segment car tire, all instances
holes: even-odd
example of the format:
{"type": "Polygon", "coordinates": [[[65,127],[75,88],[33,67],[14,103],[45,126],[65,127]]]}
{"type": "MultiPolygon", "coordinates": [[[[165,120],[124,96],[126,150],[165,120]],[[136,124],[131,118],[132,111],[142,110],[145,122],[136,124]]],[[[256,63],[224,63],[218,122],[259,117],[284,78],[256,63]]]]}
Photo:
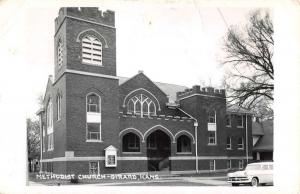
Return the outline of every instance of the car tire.
{"type": "Polygon", "coordinates": [[[255,177],[251,179],[251,184],[250,182],[251,186],[253,186],[257,187],[259,184],[258,178],[255,177]]]}
{"type": "Polygon", "coordinates": [[[239,186],[239,184],[237,183],[232,183],[232,186],[239,186]]]}

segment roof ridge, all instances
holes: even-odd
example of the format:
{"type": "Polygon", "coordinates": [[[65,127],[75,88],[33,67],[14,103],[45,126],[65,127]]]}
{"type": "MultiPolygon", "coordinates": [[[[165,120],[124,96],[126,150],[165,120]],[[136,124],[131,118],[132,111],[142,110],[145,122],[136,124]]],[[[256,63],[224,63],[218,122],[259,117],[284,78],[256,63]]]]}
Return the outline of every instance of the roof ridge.
{"type": "MultiPolygon", "coordinates": [[[[166,84],[171,85],[184,87],[189,88],[187,86],[181,85],[170,83],[163,82],[157,81],[152,81],[151,79],[152,82],[162,84],[166,84]]],[[[130,79],[129,77],[120,76],[116,76],[119,78],[130,79]]]]}

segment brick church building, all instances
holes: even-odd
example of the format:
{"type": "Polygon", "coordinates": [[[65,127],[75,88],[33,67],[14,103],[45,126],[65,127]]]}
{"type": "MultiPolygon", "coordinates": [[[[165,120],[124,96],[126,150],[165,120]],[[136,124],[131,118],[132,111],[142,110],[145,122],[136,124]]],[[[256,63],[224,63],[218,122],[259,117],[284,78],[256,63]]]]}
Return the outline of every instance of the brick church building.
{"type": "Polygon", "coordinates": [[[235,107],[227,108],[225,90],[196,86],[189,88],[172,84],[151,81],[142,71],[130,78],[116,76],[116,33],[114,12],[110,11],[103,12],[95,8],[61,8],[55,22],[54,44],[55,48],[55,75],[49,77],[44,98],[44,108],[38,111],[41,123],[41,171],[62,174],[136,173],[137,172],[164,171],[172,173],[190,173],[213,172],[242,168],[252,159],[252,117],[251,112],[235,107]]]}

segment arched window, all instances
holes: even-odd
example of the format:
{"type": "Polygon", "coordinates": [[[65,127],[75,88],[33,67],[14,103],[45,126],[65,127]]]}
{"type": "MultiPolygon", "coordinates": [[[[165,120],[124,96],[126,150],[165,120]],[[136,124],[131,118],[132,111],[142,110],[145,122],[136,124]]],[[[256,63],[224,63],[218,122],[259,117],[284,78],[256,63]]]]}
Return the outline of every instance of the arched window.
{"type": "Polygon", "coordinates": [[[63,44],[61,39],[59,39],[57,46],[57,63],[59,69],[62,65],[63,63],[63,44]]]}
{"type": "Polygon", "coordinates": [[[94,93],[89,93],[86,98],[87,115],[86,133],[87,138],[86,136],[87,141],[102,141],[101,136],[101,97],[94,93]]]}
{"type": "Polygon", "coordinates": [[[61,118],[61,96],[59,93],[56,98],[57,110],[57,120],[60,120],[61,118]]]}
{"type": "Polygon", "coordinates": [[[143,94],[139,94],[129,99],[129,100],[127,104],[127,111],[130,113],[144,115],[155,115],[156,113],[156,107],[153,101],[147,96],[143,94]]]}
{"type": "Polygon", "coordinates": [[[47,106],[46,118],[47,124],[47,129],[48,131],[52,129],[53,127],[53,111],[52,102],[50,99],[47,106]]]}
{"type": "Polygon", "coordinates": [[[102,44],[100,41],[100,40],[93,36],[89,35],[86,35],[82,40],[82,62],[85,63],[95,65],[102,65],[102,44]]]}
{"type": "Polygon", "coordinates": [[[177,152],[191,152],[191,141],[189,137],[185,135],[181,135],[177,140],[177,152]]]}
{"type": "Polygon", "coordinates": [[[93,93],[87,96],[87,112],[98,112],[99,114],[100,110],[100,100],[99,96],[93,93]]]}
{"type": "Polygon", "coordinates": [[[132,133],[128,133],[124,135],[122,139],[122,151],[125,152],[140,152],[140,142],[139,138],[136,134],[132,133]]]}
{"type": "Polygon", "coordinates": [[[238,138],[238,149],[244,149],[244,141],[242,137],[238,138]]]}
{"type": "Polygon", "coordinates": [[[53,150],[54,148],[53,130],[53,110],[52,103],[51,99],[50,99],[47,106],[46,117],[47,131],[48,147],[48,151],[53,150]]]}
{"type": "Polygon", "coordinates": [[[131,112],[129,113],[134,112],[134,104],[133,100],[130,100],[128,103],[128,112],[131,112]]]}

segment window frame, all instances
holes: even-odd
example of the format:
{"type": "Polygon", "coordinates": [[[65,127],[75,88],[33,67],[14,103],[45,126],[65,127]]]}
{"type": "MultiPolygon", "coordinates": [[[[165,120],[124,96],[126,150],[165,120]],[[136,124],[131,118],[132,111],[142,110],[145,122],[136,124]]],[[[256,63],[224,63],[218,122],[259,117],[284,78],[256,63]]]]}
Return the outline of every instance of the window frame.
{"type": "Polygon", "coordinates": [[[154,102],[151,98],[144,94],[140,93],[130,98],[127,103],[127,113],[137,115],[141,115],[141,117],[146,116],[156,115],[156,106],[154,102]],[[130,103],[133,103],[133,112],[131,109],[130,103]],[[153,105],[154,110],[152,113],[151,109],[151,105],[153,105]],[[144,111],[144,107],[146,107],[147,111],[144,111]],[[146,102],[146,106],[144,106],[145,104],[146,102]]]}
{"type": "Polygon", "coordinates": [[[91,93],[86,94],[86,100],[85,104],[86,108],[86,142],[102,142],[102,133],[101,135],[102,127],[102,105],[101,107],[102,100],[101,96],[94,92],[89,92],[91,93]],[[90,130],[89,125],[93,125],[95,124],[99,125],[99,129],[96,130],[98,131],[92,130],[90,130]],[[92,105],[96,107],[96,113],[95,111],[91,111],[91,110],[90,106],[92,105]],[[92,138],[93,134],[95,135],[96,133],[97,138],[92,138]],[[92,96],[95,96],[95,98],[97,102],[93,102],[94,100],[92,96]]]}
{"type": "Polygon", "coordinates": [[[228,161],[227,159],[226,165],[227,169],[231,169],[232,167],[232,163],[230,159],[228,161]],[[229,164],[229,165],[228,166],[228,164],[229,164]]]}
{"type": "Polygon", "coordinates": [[[97,66],[103,66],[103,45],[100,39],[94,35],[88,34],[81,38],[81,60],[82,64],[97,66]],[[87,57],[88,54],[90,58],[87,57]]]}
{"type": "Polygon", "coordinates": [[[209,111],[208,114],[207,121],[208,123],[212,123],[216,124],[216,112],[214,109],[213,111],[209,111]],[[214,120],[212,121],[214,122],[210,122],[210,119],[214,120]],[[214,114],[212,117],[212,112],[214,114]]]}
{"type": "Polygon", "coordinates": [[[228,136],[226,139],[226,148],[227,150],[231,150],[232,149],[232,138],[228,136]],[[228,144],[228,137],[230,141],[230,143],[228,144]],[[229,146],[228,146],[229,145],[229,146]]]}
{"type": "Polygon", "coordinates": [[[64,58],[63,53],[63,42],[61,38],[60,37],[57,43],[57,65],[59,70],[62,66],[63,64],[63,56],[64,58]]]}
{"type": "Polygon", "coordinates": [[[42,127],[42,134],[43,132],[42,137],[42,152],[45,152],[46,150],[46,132],[44,124],[42,127]]]}
{"type": "Polygon", "coordinates": [[[62,100],[61,94],[57,94],[56,99],[57,108],[56,106],[57,109],[56,116],[57,114],[57,121],[60,121],[61,119],[61,98],[62,100]]]}
{"type": "Polygon", "coordinates": [[[243,137],[239,137],[238,140],[238,145],[237,143],[238,149],[239,150],[244,150],[244,146],[245,148],[244,143],[244,138],[243,137]],[[242,141],[241,145],[239,141],[241,139],[242,141]]]}
{"type": "Polygon", "coordinates": [[[47,143],[48,141],[47,147],[47,151],[53,151],[54,149],[54,137],[53,132],[48,134],[47,135],[47,143]]]}
{"type": "MultiPolygon", "coordinates": [[[[179,154],[190,154],[192,153],[191,138],[184,134],[182,135],[181,135],[177,138],[176,145],[176,153],[179,154]],[[183,141],[185,140],[186,138],[188,140],[188,144],[187,142],[188,146],[187,147],[189,148],[188,151],[182,151],[183,145],[182,147],[183,142],[180,143],[181,147],[180,145],[181,150],[179,152],[179,142],[180,140],[183,141]],[[184,137],[185,139],[183,139],[184,137]]],[[[185,148],[184,150],[186,150],[185,148]]]]}
{"type": "Polygon", "coordinates": [[[216,171],[216,160],[210,160],[209,163],[209,171],[216,171]],[[213,169],[210,168],[213,167],[213,169]],[[212,166],[212,164],[213,164],[213,165],[212,166]]]}
{"type": "Polygon", "coordinates": [[[96,161],[90,161],[89,164],[89,174],[92,175],[99,175],[100,173],[100,166],[99,161],[95,162],[96,161]],[[98,172],[96,173],[92,173],[91,170],[92,165],[90,164],[95,163],[96,165],[96,167],[92,169],[95,170],[98,172]]]}
{"type": "Polygon", "coordinates": [[[94,123],[90,122],[89,124],[87,121],[86,126],[86,134],[87,132],[86,141],[89,142],[97,142],[101,141],[101,123],[94,123]],[[99,131],[89,131],[89,125],[93,125],[91,124],[99,124],[99,131]],[[91,134],[97,134],[97,139],[94,139],[90,138],[91,134]]]}
{"type": "Polygon", "coordinates": [[[53,106],[52,101],[50,98],[47,105],[46,114],[46,118],[47,132],[48,130],[49,129],[53,129],[53,106]]]}
{"type": "Polygon", "coordinates": [[[86,112],[89,113],[100,113],[101,115],[101,98],[97,93],[91,92],[92,93],[88,93],[86,97],[86,112]],[[92,103],[94,102],[89,102],[89,96],[91,96],[94,95],[98,98],[97,101],[98,99],[98,104],[92,103]],[[96,106],[96,111],[90,111],[90,106],[92,105],[96,106]]]}
{"type": "Polygon", "coordinates": [[[209,146],[213,145],[217,145],[216,138],[216,131],[209,131],[208,140],[208,145],[211,145],[209,146]],[[210,142],[211,138],[213,141],[213,143],[210,142]],[[212,135],[214,136],[211,136],[212,135]]]}
{"type": "Polygon", "coordinates": [[[242,118],[244,118],[242,114],[240,114],[236,116],[236,120],[237,128],[244,128],[244,119],[242,118]],[[241,125],[239,125],[239,117],[241,117],[241,125]]]}
{"type": "Polygon", "coordinates": [[[226,114],[226,120],[225,118],[226,126],[227,127],[231,127],[232,125],[232,121],[231,123],[232,118],[231,120],[231,114],[226,114]],[[229,126],[227,123],[227,119],[229,119],[229,126]]]}
{"type": "Polygon", "coordinates": [[[243,160],[239,160],[238,163],[238,167],[239,169],[243,169],[244,167],[244,161],[243,160]]]}
{"type": "Polygon", "coordinates": [[[141,144],[140,137],[136,134],[132,132],[130,132],[123,135],[122,140],[122,153],[141,153],[141,144]],[[134,143],[136,147],[132,147],[128,144],[132,143],[128,141],[129,139],[130,141],[130,139],[129,135],[133,135],[134,139],[134,143]],[[128,138],[127,143],[127,146],[125,150],[124,143],[125,145],[124,138],[128,138]]]}

